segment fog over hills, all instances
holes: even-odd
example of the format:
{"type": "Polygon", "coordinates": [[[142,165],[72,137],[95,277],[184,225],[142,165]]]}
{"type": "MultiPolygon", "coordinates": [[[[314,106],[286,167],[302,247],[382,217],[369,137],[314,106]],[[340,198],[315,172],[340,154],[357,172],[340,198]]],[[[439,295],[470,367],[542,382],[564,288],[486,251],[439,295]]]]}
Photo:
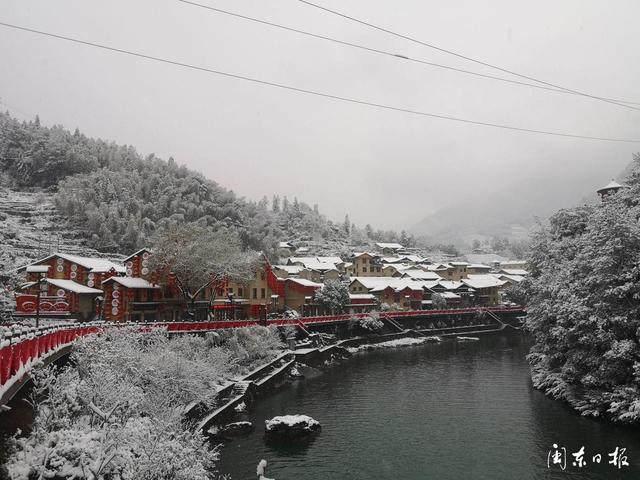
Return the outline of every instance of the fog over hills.
{"type": "Polygon", "coordinates": [[[524,239],[537,218],[543,219],[559,209],[597,200],[595,191],[609,182],[613,177],[621,182],[630,168],[631,163],[621,172],[613,171],[610,178],[602,178],[598,172],[577,172],[568,180],[565,176],[555,176],[543,171],[539,176],[526,180],[504,184],[497,179],[496,184],[456,201],[426,217],[410,228],[413,233],[426,236],[430,242],[451,242],[461,246],[469,244],[475,239],[482,239],[495,236],[505,236],[511,239],[524,239]]]}

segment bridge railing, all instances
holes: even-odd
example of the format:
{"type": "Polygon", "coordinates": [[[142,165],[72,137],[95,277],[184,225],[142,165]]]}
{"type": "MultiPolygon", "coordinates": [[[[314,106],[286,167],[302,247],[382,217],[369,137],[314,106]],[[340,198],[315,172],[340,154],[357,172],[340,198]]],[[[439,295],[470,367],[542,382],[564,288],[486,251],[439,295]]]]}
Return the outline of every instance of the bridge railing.
{"type": "MultiPolygon", "coordinates": [[[[93,322],[85,323],[63,323],[45,326],[39,328],[18,326],[10,327],[0,327],[0,398],[12,385],[26,374],[33,363],[54,353],[64,347],[73,343],[77,338],[102,331],[109,328],[135,328],[142,332],[165,327],[168,332],[177,333],[202,332],[223,329],[249,327],[259,325],[280,326],[293,325],[308,325],[347,321],[353,318],[365,318],[369,313],[340,315],[309,317],[286,318],[263,321],[249,320],[201,322],[164,322],[130,323],[93,322]]],[[[384,313],[392,318],[418,316],[451,315],[467,314],[487,312],[496,313],[523,312],[523,307],[506,307],[502,306],[444,310],[391,311],[384,313]]]]}
{"type": "Polygon", "coordinates": [[[3,333],[0,339],[0,397],[17,381],[21,379],[29,370],[32,364],[38,360],[46,357],[66,346],[72,344],[78,337],[97,332],[101,328],[93,325],[68,325],[64,325],[44,327],[39,329],[31,328],[25,328],[3,329],[3,333]]]}

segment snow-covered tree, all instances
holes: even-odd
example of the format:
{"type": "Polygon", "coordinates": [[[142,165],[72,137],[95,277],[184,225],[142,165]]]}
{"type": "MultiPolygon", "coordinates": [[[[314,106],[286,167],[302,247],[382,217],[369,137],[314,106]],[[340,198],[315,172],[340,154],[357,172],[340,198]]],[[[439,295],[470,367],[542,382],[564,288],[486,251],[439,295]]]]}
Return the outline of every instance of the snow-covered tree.
{"type": "Polygon", "coordinates": [[[32,399],[36,412],[31,432],[26,436],[14,437],[12,450],[5,466],[13,480],[30,480],[36,478],[74,478],[78,480],[212,480],[216,478],[215,463],[218,457],[217,448],[212,449],[201,433],[190,428],[184,417],[185,407],[195,401],[212,407],[216,392],[227,378],[244,374],[281,353],[283,346],[275,329],[260,327],[225,332],[224,338],[206,338],[191,336],[169,338],[165,332],[159,330],[143,333],[125,329],[115,330],[77,340],[73,355],[74,363],[59,371],[54,368],[36,368],[32,399]]]}
{"type": "Polygon", "coordinates": [[[550,395],[568,402],[585,415],[611,418],[620,422],[640,423],[640,163],[636,156],[636,166],[626,181],[628,187],[609,197],[604,202],[558,211],[533,237],[530,261],[531,278],[523,282],[528,302],[527,326],[534,338],[530,356],[533,384],[550,395]]]}
{"type": "Polygon", "coordinates": [[[345,306],[350,302],[349,291],[347,286],[339,280],[327,280],[322,288],[316,291],[313,299],[326,310],[333,314],[343,312],[345,306]]]}
{"type": "Polygon", "coordinates": [[[446,300],[442,294],[436,292],[432,294],[431,298],[432,300],[432,304],[433,308],[437,310],[441,310],[446,309],[447,305],[447,304],[446,300]]]}
{"type": "Polygon", "coordinates": [[[256,252],[243,250],[241,241],[237,235],[220,231],[216,232],[196,224],[173,226],[159,234],[153,247],[153,254],[150,258],[150,268],[156,271],[173,274],[178,288],[187,303],[189,316],[193,316],[195,311],[195,303],[208,287],[225,280],[242,282],[250,280],[253,276],[260,255],[256,252]]]}

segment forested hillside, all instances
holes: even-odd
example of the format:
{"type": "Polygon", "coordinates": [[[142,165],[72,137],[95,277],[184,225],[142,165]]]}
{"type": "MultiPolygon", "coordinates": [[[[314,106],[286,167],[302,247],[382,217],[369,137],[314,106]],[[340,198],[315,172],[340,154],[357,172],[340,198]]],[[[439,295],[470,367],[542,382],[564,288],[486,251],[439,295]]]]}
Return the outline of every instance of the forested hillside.
{"type": "MultiPolygon", "coordinates": [[[[0,167],[9,177],[10,187],[22,189],[44,188],[56,192],[54,201],[57,209],[73,226],[85,232],[90,246],[99,250],[129,252],[147,244],[157,230],[172,224],[197,221],[216,230],[227,229],[237,232],[247,247],[272,253],[278,240],[295,240],[313,241],[339,249],[349,244],[367,244],[374,240],[397,241],[402,236],[389,231],[376,231],[369,226],[359,230],[345,218],[344,222],[331,222],[319,213],[317,206],[312,207],[302,202],[276,196],[256,202],[246,200],[199,174],[177,164],[171,157],[167,162],[152,155],[143,158],[134,148],[87,137],[77,130],[72,133],[60,126],[43,127],[37,118],[31,122],[22,122],[0,112],[0,167]]],[[[410,244],[415,242],[410,236],[401,239],[410,244]]],[[[271,190],[277,193],[279,185],[272,185],[271,190]]]]}
{"type": "Polygon", "coordinates": [[[551,217],[549,225],[542,228],[533,237],[531,258],[529,264],[532,276],[523,283],[528,300],[527,324],[534,336],[531,358],[533,384],[552,396],[567,401],[584,415],[610,418],[621,422],[640,424],[640,159],[637,155],[633,167],[625,182],[628,186],[602,202],[560,211],[551,217]]]}

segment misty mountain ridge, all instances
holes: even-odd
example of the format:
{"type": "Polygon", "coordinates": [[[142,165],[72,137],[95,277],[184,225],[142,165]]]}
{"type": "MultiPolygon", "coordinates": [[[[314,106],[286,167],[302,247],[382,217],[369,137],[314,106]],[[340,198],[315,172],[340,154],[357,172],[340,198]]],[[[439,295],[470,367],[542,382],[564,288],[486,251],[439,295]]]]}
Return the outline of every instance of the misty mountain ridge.
{"type": "MultiPolygon", "coordinates": [[[[545,219],[558,209],[571,207],[581,203],[597,202],[596,190],[609,182],[612,178],[602,178],[586,172],[577,172],[569,178],[558,175],[540,176],[530,179],[505,185],[498,184],[449,205],[428,216],[409,229],[413,234],[424,236],[431,243],[451,242],[459,246],[468,246],[476,239],[481,241],[498,236],[518,241],[526,239],[532,226],[536,223],[536,219],[545,219]]],[[[621,182],[629,170],[629,165],[620,175],[611,174],[621,182]]]]}

